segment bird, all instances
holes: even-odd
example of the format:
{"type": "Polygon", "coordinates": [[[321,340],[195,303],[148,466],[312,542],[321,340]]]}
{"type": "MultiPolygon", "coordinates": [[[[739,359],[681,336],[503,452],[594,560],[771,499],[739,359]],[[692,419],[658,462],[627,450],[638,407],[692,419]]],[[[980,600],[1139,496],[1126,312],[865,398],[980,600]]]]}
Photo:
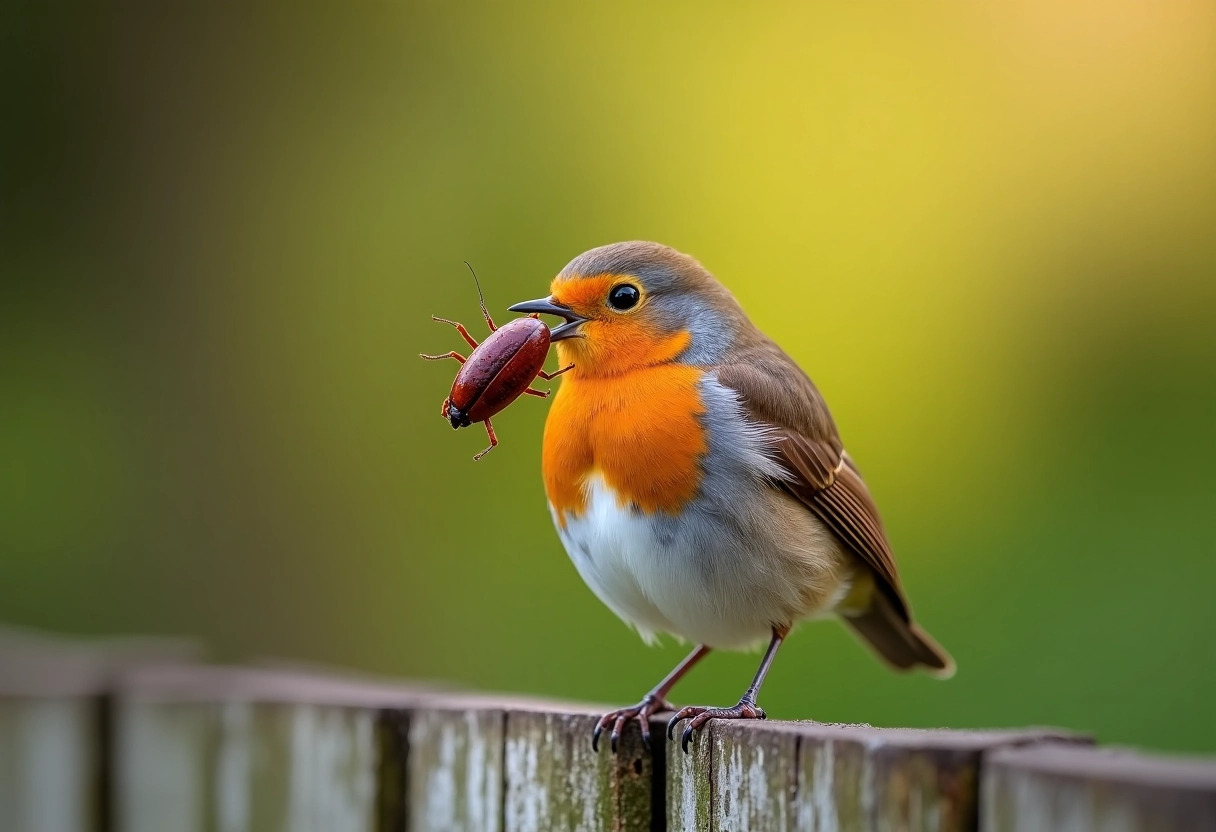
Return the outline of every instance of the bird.
{"type": "Polygon", "coordinates": [[[884,661],[897,670],[922,668],[943,678],[953,674],[954,660],[913,619],[878,510],[818,388],[793,359],[752,323],[732,293],[693,257],[658,243],[633,240],[594,248],[574,258],[550,283],[550,296],[510,306],[511,311],[562,317],[550,333],[562,365],[573,364],[554,396],[543,431],[542,470],[548,505],[559,537],[578,573],[597,598],[650,644],[662,633],[697,646],[635,705],[607,712],[594,726],[592,746],[608,729],[613,752],[628,721],[638,720],[644,745],[650,748],[650,716],[673,710],[667,696],[678,681],[712,651],[766,648],[752,682],[734,706],[684,706],[668,720],[668,737],[686,720],[680,743],[687,754],[693,734],[711,720],[765,719],[757,697],[779,648],[799,621],[835,615],[884,661]]]}

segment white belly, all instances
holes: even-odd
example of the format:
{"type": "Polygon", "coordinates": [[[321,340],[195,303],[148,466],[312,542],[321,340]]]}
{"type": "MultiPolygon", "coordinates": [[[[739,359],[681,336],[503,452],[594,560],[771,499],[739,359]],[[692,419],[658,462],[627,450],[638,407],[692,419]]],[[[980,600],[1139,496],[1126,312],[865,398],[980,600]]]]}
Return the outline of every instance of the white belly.
{"type": "Polygon", "coordinates": [[[661,632],[717,648],[744,648],[769,639],[773,625],[784,626],[833,606],[848,588],[838,541],[811,515],[780,492],[758,490],[749,497],[765,501],[768,508],[754,519],[738,514],[725,519],[720,512],[688,510],[678,519],[663,515],[645,515],[621,505],[612,490],[598,476],[587,483],[587,507],[579,515],[567,515],[564,529],[558,523],[559,535],[579,573],[598,598],[650,642],[661,632]]]}

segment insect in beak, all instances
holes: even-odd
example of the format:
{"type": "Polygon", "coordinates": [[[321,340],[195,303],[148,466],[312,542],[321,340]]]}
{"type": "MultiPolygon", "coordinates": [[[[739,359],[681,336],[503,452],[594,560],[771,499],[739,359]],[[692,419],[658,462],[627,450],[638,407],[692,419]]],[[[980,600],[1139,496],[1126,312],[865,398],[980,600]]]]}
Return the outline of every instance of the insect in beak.
{"type": "Polygon", "coordinates": [[[576,314],[568,307],[558,303],[551,297],[529,301],[522,302],[509,307],[509,311],[527,313],[538,313],[559,316],[567,322],[551,330],[550,341],[557,341],[572,337],[577,334],[577,328],[588,319],[576,314]]]}

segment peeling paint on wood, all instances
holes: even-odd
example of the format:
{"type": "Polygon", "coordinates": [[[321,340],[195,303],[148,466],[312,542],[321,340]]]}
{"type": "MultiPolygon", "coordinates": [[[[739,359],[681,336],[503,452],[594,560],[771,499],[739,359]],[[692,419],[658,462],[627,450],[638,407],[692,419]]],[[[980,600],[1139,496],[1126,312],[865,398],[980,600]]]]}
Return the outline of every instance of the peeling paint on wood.
{"type": "Polygon", "coordinates": [[[650,829],[653,761],[641,744],[640,729],[632,722],[622,737],[618,754],[614,755],[602,746],[597,754],[591,747],[591,735],[598,716],[587,714],[514,710],[507,712],[505,767],[505,829],[509,832],[530,832],[547,829],[556,832],[597,832],[601,830],[643,830],[650,829]]]}
{"type": "Polygon", "coordinates": [[[264,764],[255,769],[250,791],[254,796],[255,824],[248,832],[259,832],[263,829],[288,829],[303,832],[371,832],[374,827],[376,789],[375,718],[371,711],[330,706],[278,705],[257,705],[255,715],[255,734],[264,764]],[[272,782],[283,791],[272,801],[264,801],[265,786],[272,782]]]}
{"type": "Polygon", "coordinates": [[[1061,746],[1043,746],[997,751],[988,758],[982,783],[983,815],[980,829],[984,832],[1036,832],[1053,828],[1074,832],[1155,832],[1159,830],[1216,830],[1216,761],[1165,758],[1128,751],[1061,746]]]}
{"type": "Polygon", "coordinates": [[[504,739],[504,715],[502,711],[484,710],[442,710],[427,709],[414,712],[410,721],[408,774],[410,829],[420,832],[499,832],[501,819],[504,739]]]}
{"type": "Polygon", "coordinates": [[[709,830],[711,826],[713,795],[712,791],[713,771],[713,740],[718,727],[711,722],[705,729],[694,736],[687,754],[681,748],[679,730],[675,734],[675,741],[669,742],[666,751],[667,775],[667,821],[669,830],[709,830]]]}
{"type": "Polygon", "coordinates": [[[711,808],[714,832],[744,832],[755,829],[778,830],[795,830],[794,800],[797,782],[798,760],[798,736],[788,732],[768,730],[753,730],[751,726],[738,722],[725,722],[714,726],[712,739],[711,808]]]}

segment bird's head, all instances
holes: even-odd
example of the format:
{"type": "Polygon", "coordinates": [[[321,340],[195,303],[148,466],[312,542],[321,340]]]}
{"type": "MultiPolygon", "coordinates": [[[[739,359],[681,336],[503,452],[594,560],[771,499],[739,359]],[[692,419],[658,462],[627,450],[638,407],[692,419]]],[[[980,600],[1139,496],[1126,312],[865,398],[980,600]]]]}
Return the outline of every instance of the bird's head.
{"type": "Polygon", "coordinates": [[[708,365],[720,361],[746,319],[732,295],[694,259],[663,245],[649,242],[626,242],[595,248],[575,258],[552,280],[550,297],[513,305],[510,311],[558,315],[567,321],[550,332],[562,364],[574,363],[576,374],[587,376],[617,375],[648,366],[673,362],[708,365]]]}

